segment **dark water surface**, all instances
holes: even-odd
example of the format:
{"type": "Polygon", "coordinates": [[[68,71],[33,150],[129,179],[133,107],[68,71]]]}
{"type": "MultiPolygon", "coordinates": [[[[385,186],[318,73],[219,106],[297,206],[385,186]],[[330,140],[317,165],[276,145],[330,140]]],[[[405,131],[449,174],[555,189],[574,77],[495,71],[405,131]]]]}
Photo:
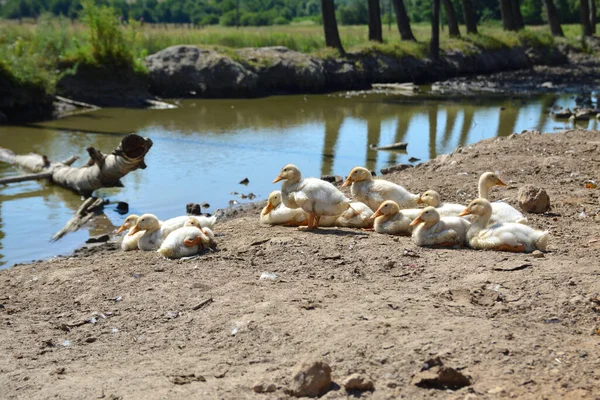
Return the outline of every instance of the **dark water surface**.
{"type": "MultiPolygon", "coordinates": [[[[103,109],[58,120],[26,126],[0,126],[0,145],[19,153],[37,152],[46,155],[52,160],[63,160],[72,155],[86,156],[85,147],[93,146],[105,152],[113,151],[123,135],[134,132],[152,139],[155,143],[145,160],[149,168],[131,173],[122,180],[126,188],[99,190],[96,194],[114,201],[126,201],[134,213],[151,212],[164,219],[184,214],[187,202],[210,203],[209,212],[228,206],[230,201],[247,202],[231,192],[256,195],[256,200],[265,199],[270,191],[280,186],[270,184],[283,165],[294,162],[307,177],[327,174],[346,175],[353,166],[362,165],[375,170],[398,163],[407,163],[412,156],[423,161],[488,137],[503,136],[526,129],[550,131],[570,126],[567,122],[554,120],[547,114],[552,105],[574,106],[573,96],[548,95],[533,97],[509,97],[505,96],[454,98],[421,95],[408,97],[398,95],[337,93],[331,95],[283,96],[246,100],[188,100],[179,102],[180,108],[163,110],[103,109]],[[409,142],[406,153],[370,150],[369,144],[384,145],[401,141],[409,142]],[[238,184],[244,177],[251,182],[246,186],[238,184]]],[[[87,237],[113,231],[124,219],[109,205],[105,216],[81,231],[69,234],[54,244],[48,240],[62,227],[82,202],[78,195],[42,182],[30,181],[0,187],[0,269],[19,263],[69,253],[84,242],[87,237]]],[[[0,178],[22,173],[5,164],[0,164],[0,178]]],[[[588,127],[596,129],[596,120],[591,120],[588,127]]]]}

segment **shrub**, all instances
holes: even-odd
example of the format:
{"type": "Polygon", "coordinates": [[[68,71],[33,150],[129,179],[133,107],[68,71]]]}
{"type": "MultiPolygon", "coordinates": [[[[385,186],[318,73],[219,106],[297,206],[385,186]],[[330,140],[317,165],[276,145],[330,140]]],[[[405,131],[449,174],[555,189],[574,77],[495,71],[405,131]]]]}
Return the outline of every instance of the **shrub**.
{"type": "Polygon", "coordinates": [[[104,6],[99,7],[94,4],[92,0],[86,0],[82,3],[83,9],[83,20],[88,29],[88,37],[89,43],[81,55],[89,62],[93,64],[122,67],[133,67],[135,63],[135,58],[131,48],[133,44],[127,38],[114,9],[104,6]]]}

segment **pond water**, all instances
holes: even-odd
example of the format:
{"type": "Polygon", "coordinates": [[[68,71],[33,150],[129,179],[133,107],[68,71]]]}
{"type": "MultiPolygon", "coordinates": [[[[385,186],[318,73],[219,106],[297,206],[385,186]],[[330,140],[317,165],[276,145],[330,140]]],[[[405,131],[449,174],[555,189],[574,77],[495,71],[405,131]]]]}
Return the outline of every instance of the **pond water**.
{"type": "MultiPolygon", "coordinates": [[[[424,161],[462,146],[490,137],[503,136],[526,129],[550,131],[570,126],[567,122],[554,120],[547,115],[551,105],[574,106],[574,97],[565,95],[549,95],[529,97],[502,96],[449,98],[424,95],[406,96],[377,93],[336,93],[331,95],[277,96],[259,99],[219,100],[187,100],[177,102],[180,108],[164,110],[104,109],[52,121],[24,126],[0,126],[0,145],[19,153],[37,152],[46,155],[52,160],[62,160],[74,155],[86,156],[85,147],[93,146],[106,152],[112,151],[125,133],[135,133],[152,138],[154,145],[146,157],[147,169],[135,171],[122,178],[125,188],[103,189],[95,193],[114,202],[123,201],[129,203],[131,213],[151,212],[164,219],[184,214],[186,202],[209,203],[208,213],[228,206],[230,201],[247,202],[234,193],[256,195],[256,200],[265,199],[270,191],[280,186],[270,184],[284,164],[297,164],[305,176],[346,175],[353,166],[362,165],[374,171],[398,163],[408,163],[411,156],[424,161]],[[402,141],[409,143],[407,152],[374,151],[369,148],[370,144],[385,145],[402,141]],[[238,184],[245,178],[249,179],[249,185],[238,184]]],[[[79,195],[43,182],[31,181],[0,186],[0,268],[6,268],[15,264],[70,253],[89,237],[114,231],[124,219],[111,204],[106,210],[105,217],[96,220],[88,227],[53,243],[50,239],[72,215],[81,203],[79,195]]],[[[22,172],[0,162],[0,178],[17,175],[22,172]]],[[[591,120],[588,127],[596,129],[596,120],[591,120]]],[[[83,158],[76,166],[88,160],[83,158]]]]}

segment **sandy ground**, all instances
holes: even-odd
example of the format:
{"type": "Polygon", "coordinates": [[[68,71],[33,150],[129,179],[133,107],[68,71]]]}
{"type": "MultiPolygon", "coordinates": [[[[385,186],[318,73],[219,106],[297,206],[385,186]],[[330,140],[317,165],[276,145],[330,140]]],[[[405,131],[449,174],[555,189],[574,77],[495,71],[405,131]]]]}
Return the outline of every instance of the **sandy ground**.
{"type": "Polygon", "coordinates": [[[219,251],[193,260],[168,261],[153,252],[122,252],[113,244],[80,251],[73,256],[11,268],[0,272],[0,398],[38,399],[47,398],[76,399],[285,398],[295,364],[306,358],[322,359],[331,366],[335,385],[323,398],[332,399],[349,397],[340,383],[354,371],[372,377],[375,390],[351,395],[362,398],[597,398],[600,394],[600,338],[598,334],[600,306],[600,246],[598,189],[584,189],[586,179],[600,180],[600,133],[591,131],[569,131],[550,134],[528,133],[507,138],[487,140],[385,178],[401,184],[416,192],[435,187],[448,199],[464,203],[475,197],[479,173],[496,170],[509,187],[493,189],[492,198],[504,198],[515,206],[518,187],[528,183],[547,189],[552,201],[551,214],[527,215],[532,226],[552,231],[550,250],[542,259],[531,255],[467,250],[439,250],[418,248],[409,239],[347,229],[323,229],[312,234],[292,228],[260,226],[257,208],[217,224],[219,251]],[[473,384],[456,391],[418,388],[410,382],[426,360],[438,354],[445,364],[471,377],[473,384]],[[256,394],[251,387],[258,381],[277,385],[274,393],[256,394]],[[259,280],[262,272],[276,273],[276,280],[259,280]]]}

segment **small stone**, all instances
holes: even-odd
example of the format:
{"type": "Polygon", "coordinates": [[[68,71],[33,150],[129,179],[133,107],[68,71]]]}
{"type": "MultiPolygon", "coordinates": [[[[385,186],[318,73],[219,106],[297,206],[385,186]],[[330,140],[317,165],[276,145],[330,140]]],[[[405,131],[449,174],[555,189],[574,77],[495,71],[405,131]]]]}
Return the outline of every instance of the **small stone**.
{"type": "Polygon", "coordinates": [[[89,337],[85,339],[85,342],[88,343],[93,343],[97,341],[97,338],[95,337],[89,337]]]}
{"type": "Polygon", "coordinates": [[[372,380],[367,376],[358,373],[354,373],[346,378],[342,383],[347,391],[354,391],[352,390],[361,391],[369,391],[374,390],[374,384],[372,380]]]}
{"type": "Polygon", "coordinates": [[[518,202],[521,209],[526,212],[537,213],[544,213],[550,209],[550,200],[548,195],[545,190],[541,188],[537,188],[531,185],[527,185],[520,188],[518,194],[518,202]]]}
{"type": "Polygon", "coordinates": [[[289,393],[296,397],[317,397],[322,395],[330,389],[332,381],[331,378],[331,367],[323,361],[319,360],[304,360],[295,367],[293,374],[292,382],[290,386],[289,393]]]}
{"type": "Polygon", "coordinates": [[[398,172],[402,171],[406,169],[413,168],[413,165],[409,164],[399,164],[397,165],[381,169],[380,171],[382,175],[388,174],[394,172],[398,172]]]}
{"type": "Polygon", "coordinates": [[[192,215],[201,215],[201,207],[199,204],[195,203],[191,203],[187,205],[191,206],[188,208],[186,205],[187,212],[192,215]]]}
{"type": "Polygon", "coordinates": [[[493,394],[491,395],[497,394],[495,395],[504,393],[504,388],[500,387],[496,387],[487,391],[488,394],[493,394]]]}
{"type": "Polygon", "coordinates": [[[275,392],[277,388],[275,384],[271,383],[270,384],[262,381],[259,381],[253,385],[253,388],[254,392],[259,393],[270,393],[275,392]]]}
{"type": "Polygon", "coordinates": [[[471,379],[467,376],[456,370],[450,367],[444,366],[440,358],[436,357],[427,361],[421,371],[415,374],[411,380],[411,384],[424,388],[447,389],[455,390],[472,384],[471,379]]]}
{"type": "Polygon", "coordinates": [[[128,203],[124,202],[118,202],[116,207],[116,211],[120,214],[123,215],[128,213],[129,211],[129,207],[128,203]]]}
{"type": "Polygon", "coordinates": [[[544,258],[545,256],[545,254],[539,250],[536,250],[531,253],[532,257],[537,258],[544,258]]]}
{"type": "Polygon", "coordinates": [[[247,177],[245,178],[241,181],[238,183],[244,185],[248,185],[250,181],[249,180],[247,177]]]}
{"type": "Polygon", "coordinates": [[[201,208],[210,208],[210,204],[206,202],[204,202],[201,204],[201,208]]]}
{"type": "Polygon", "coordinates": [[[104,234],[106,235],[102,235],[93,237],[91,237],[85,241],[89,244],[96,243],[104,243],[110,240],[110,236],[108,234],[104,234]]]}
{"type": "Polygon", "coordinates": [[[320,179],[335,184],[340,183],[345,179],[341,176],[337,175],[323,175],[320,179]]]}

